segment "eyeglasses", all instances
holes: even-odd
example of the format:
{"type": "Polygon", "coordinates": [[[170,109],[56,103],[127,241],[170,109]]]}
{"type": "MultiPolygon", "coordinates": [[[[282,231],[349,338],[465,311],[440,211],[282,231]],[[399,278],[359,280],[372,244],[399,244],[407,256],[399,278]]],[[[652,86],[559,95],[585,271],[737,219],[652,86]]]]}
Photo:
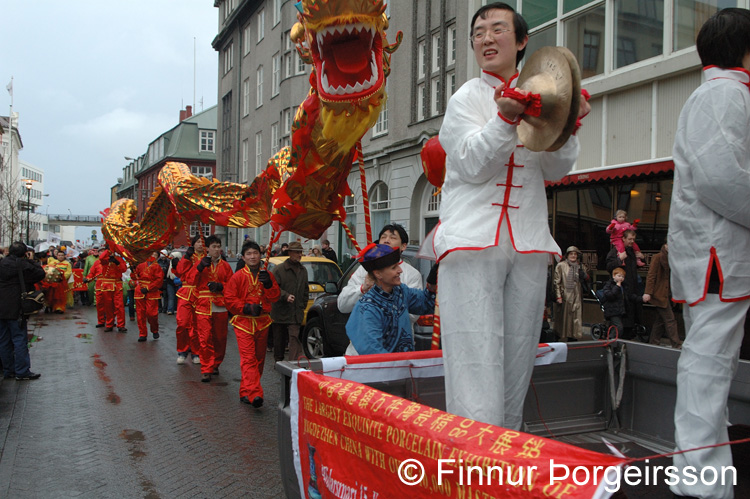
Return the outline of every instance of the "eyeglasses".
{"type": "Polygon", "coordinates": [[[509,28],[497,26],[487,31],[476,31],[471,35],[470,40],[474,42],[482,42],[486,36],[486,35],[491,34],[493,39],[500,36],[505,33],[513,31],[509,28]]]}

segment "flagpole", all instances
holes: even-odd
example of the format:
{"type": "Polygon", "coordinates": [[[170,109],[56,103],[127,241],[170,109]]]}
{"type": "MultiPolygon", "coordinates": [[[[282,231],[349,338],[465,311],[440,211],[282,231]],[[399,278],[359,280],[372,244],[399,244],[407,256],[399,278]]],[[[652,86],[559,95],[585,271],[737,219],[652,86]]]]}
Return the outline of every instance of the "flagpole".
{"type": "Polygon", "coordinates": [[[13,147],[13,132],[12,134],[13,126],[12,120],[13,116],[13,76],[11,76],[11,81],[6,87],[11,97],[9,113],[8,119],[9,127],[9,169],[7,173],[7,178],[12,180],[13,176],[12,163],[13,159],[13,155],[12,151],[13,147]]]}

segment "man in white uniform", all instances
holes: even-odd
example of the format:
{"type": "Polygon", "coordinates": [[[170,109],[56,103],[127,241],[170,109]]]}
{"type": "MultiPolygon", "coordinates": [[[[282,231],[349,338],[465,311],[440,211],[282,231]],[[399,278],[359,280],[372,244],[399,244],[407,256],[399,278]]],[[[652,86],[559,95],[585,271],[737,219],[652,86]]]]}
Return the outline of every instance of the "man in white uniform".
{"type": "MultiPolygon", "coordinates": [[[[516,67],[523,57],[528,39],[526,21],[505,3],[493,3],[480,8],[473,17],[471,27],[471,44],[482,75],[464,84],[449,101],[439,139],[447,155],[439,224],[434,233],[433,245],[436,258],[441,262],[439,274],[443,354],[445,366],[447,410],[454,414],[513,429],[521,429],[523,404],[533,367],[543,315],[547,264],[551,254],[560,255],[561,250],[550,235],[544,181],[560,179],[571,170],[579,152],[578,138],[572,136],[557,152],[530,152],[519,143],[516,127],[527,104],[500,95],[505,86],[514,87],[518,74],[516,67]]],[[[588,112],[589,106],[582,98],[580,114],[588,112]]]]}
{"type": "MultiPolygon", "coordinates": [[[[675,172],[668,237],[672,292],[675,301],[683,302],[686,337],[678,364],[675,416],[675,442],[679,451],[728,441],[727,401],[730,384],[737,367],[740,346],[744,335],[744,322],[750,301],[750,260],[747,255],[750,242],[750,48],[750,10],[729,8],[718,12],[705,23],[698,34],[696,45],[704,70],[705,81],[688,99],[679,118],[673,153],[675,172]]],[[[732,466],[731,448],[724,446],[674,456],[674,463],[679,469],[694,466],[693,476],[700,476],[703,468],[712,467],[721,474],[722,466],[732,466]]],[[[688,485],[681,480],[671,488],[676,496],[733,498],[732,483],[706,485],[699,480],[693,485],[688,485]]],[[[705,478],[710,481],[714,475],[707,469],[705,478]]]]}
{"type": "MultiPolygon", "coordinates": [[[[356,303],[374,284],[364,267],[360,266],[352,275],[346,285],[337,298],[338,309],[343,313],[351,313],[356,303]]],[[[386,244],[403,253],[407,248],[409,239],[406,231],[400,224],[388,224],[380,231],[378,244],[386,244]]],[[[411,288],[423,289],[422,278],[420,272],[406,262],[400,261],[402,272],[402,282],[411,288]]],[[[420,316],[410,315],[412,325],[420,316]]]]}

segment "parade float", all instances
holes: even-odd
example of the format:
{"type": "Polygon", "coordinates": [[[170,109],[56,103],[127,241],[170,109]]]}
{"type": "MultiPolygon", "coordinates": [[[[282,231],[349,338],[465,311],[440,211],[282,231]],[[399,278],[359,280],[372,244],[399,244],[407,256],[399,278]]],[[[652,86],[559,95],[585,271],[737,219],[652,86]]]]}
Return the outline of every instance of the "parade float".
{"type": "MultiPolygon", "coordinates": [[[[281,475],[287,497],[376,499],[380,497],[435,497],[470,498],[509,497],[608,497],[624,485],[647,487],[657,479],[653,464],[668,465],[671,461],[663,456],[672,449],[675,374],[678,351],[617,340],[579,344],[572,348],[562,343],[540,344],[532,384],[526,400],[522,432],[498,427],[446,413],[441,351],[336,358],[276,364],[284,385],[278,423],[281,475]]],[[[161,250],[192,222],[242,228],[272,224],[272,245],[285,230],[314,240],[335,220],[341,223],[356,248],[360,247],[346,224],[343,199],[351,193],[346,180],[354,163],[360,167],[367,242],[372,240],[360,139],[374,125],[386,98],[385,85],[390,69],[390,58],[403,38],[398,32],[392,45],[386,39],[388,21],[383,0],[303,0],[295,4],[300,12],[290,35],[303,61],[312,65],[309,94],[296,111],[291,132],[293,141],[270,159],[267,168],[249,185],[196,178],[184,164],[168,163],[159,174],[158,184],[139,223],[134,200],[118,200],[104,213],[102,230],[108,246],[133,265],[145,260],[151,252],[161,250]]],[[[574,130],[580,79],[575,59],[561,48],[546,48],[541,62],[531,58],[518,86],[530,92],[535,115],[525,119],[524,140],[539,151],[560,146],[574,130]]],[[[750,364],[741,361],[729,400],[730,419],[750,420],[750,364]]],[[[435,139],[423,151],[425,173],[432,184],[442,184],[444,155],[435,139]]]]}

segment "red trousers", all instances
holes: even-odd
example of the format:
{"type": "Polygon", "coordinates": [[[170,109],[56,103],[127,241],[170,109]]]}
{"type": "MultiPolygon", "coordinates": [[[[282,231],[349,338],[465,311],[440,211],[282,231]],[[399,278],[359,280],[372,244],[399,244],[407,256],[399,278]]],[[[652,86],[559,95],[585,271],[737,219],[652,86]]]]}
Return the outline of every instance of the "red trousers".
{"type": "Polygon", "coordinates": [[[114,327],[116,318],[118,328],[125,328],[125,317],[123,296],[121,287],[119,290],[111,291],[104,291],[96,290],[96,297],[97,323],[103,324],[107,327],[114,327]]]}
{"type": "Polygon", "coordinates": [[[200,350],[199,354],[201,363],[201,373],[211,373],[218,368],[223,360],[225,355],[228,331],[228,314],[225,310],[224,312],[216,312],[210,315],[196,314],[196,327],[200,341],[200,350]]]}
{"type": "Polygon", "coordinates": [[[256,397],[263,397],[263,390],[261,384],[261,379],[264,367],[267,346],[267,342],[269,327],[268,327],[254,333],[250,334],[235,328],[235,332],[240,356],[241,372],[240,397],[246,396],[251,401],[256,397]]]}
{"type": "Polygon", "coordinates": [[[196,314],[193,306],[189,301],[178,297],[177,300],[176,321],[177,325],[176,329],[177,347],[177,353],[185,353],[191,351],[195,355],[199,355],[200,351],[200,341],[195,323],[196,314]]]}
{"type": "Polygon", "coordinates": [[[137,321],[139,332],[139,336],[144,337],[148,336],[148,331],[147,322],[150,327],[152,333],[159,333],[158,312],[158,300],[152,299],[142,298],[140,299],[135,299],[137,321]]]}

